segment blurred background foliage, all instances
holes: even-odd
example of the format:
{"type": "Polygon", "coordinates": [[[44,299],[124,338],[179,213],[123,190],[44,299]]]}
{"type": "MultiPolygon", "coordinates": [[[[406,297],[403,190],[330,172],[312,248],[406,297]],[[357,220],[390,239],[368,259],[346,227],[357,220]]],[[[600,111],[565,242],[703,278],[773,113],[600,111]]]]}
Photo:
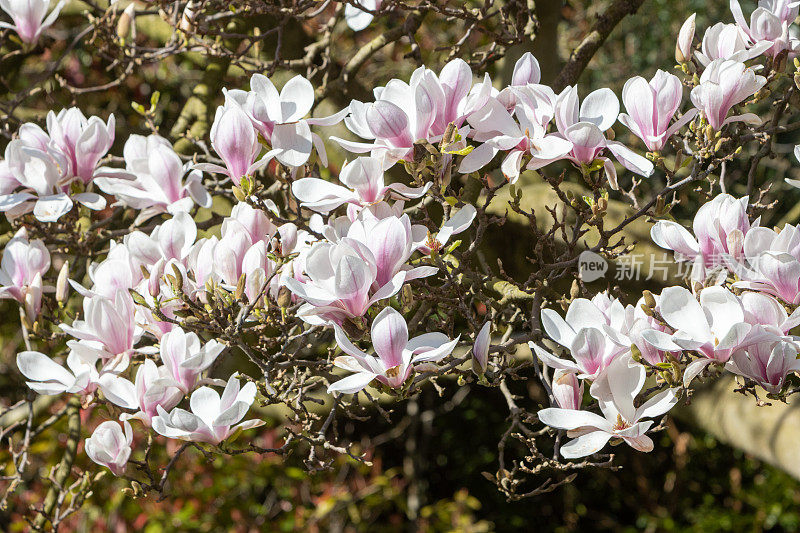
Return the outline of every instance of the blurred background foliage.
{"type": "MultiPolygon", "coordinates": [[[[249,454],[220,458],[192,450],[181,457],[169,482],[166,500],[137,499],[122,489],[127,485],[106,472],[95,481],[92,499],[65,525],[73,531],[309,531],[359,531],[382,532],[409,530],[476,532],[501,531],[791,531],[800,528],[800,484],[788,475],[722,444],[685,423],[670,421],[666,430],[656,435],[656,450],[642,455],[627,447],[616,448],[618,469],[583,472],[571,484],[534,499],[508,503],[483,473],[496,471],[498,431],[506,427],[507,408],[500,394],[482,387],[449,385],[441,395],[431,387],[419,398],[392,407],[398,412],[415,412],[418,427],[392,426],[378,415],[363,423],[342,421],[343,430],[370,450],[371,467],[340,457],[329,471],[307,474],[299,458],[249,454]]],[[[698,35],[717,20],[732,21],[727,0],[647,0],[637,14],[622,21],[580,80],[581,96],[600,86],[609,86],[619,95],[625,81],[635,72],[648,78],[658,69],[672,70],[674,39],[686,15],[697,11],[698,35]]],[[[147,103],[155,89],[162,93],[155,119],[167,130],[205,71],[201,58],[187,56],[147,65],[116,89],[74,97],[86,114],[117,115],[119,132],[145,133],[143,119],[129,108],[131,102],[147,103]]],[[[545,73],[549,62],[563,60],[586,32],[596,14],[608,1],[570,0],[563,5],[556,0],[558,40],[536,45],[545,73]]],[[[16,305],[1,303],[0,397],[17,399],[28,393],[12,361],[20,343],[16,305]]],[[[782,139],[787,159],[767,161],[757,183],[772,181],[779,192],[777,207],[764,216],[768,225],[800,218],[797,193],[789,194],[782,181],[793,165],[787,157],[797,139],[782,139]]],[[[103,83],[108,77],[105,58],[78,47],[68,58],[66,80],[78,86],[103,83]]],[[[399,48],[365,68],[358,78],[379,86],[392,77],[407,78],[415,64],[401,59],[407,51],[399,48]]],[[[437,70],[449,35],[446,25],[430,25],[419,32],[423,60],[437,70]]],[[[46,110],[71,105],[71,97],[55,89],[46,96],[24,103],[18,114],[25,120],[41,119],[46,110]]],[[[66,45],[66,29],[80,22],[80,4],[73,1],[54,30],[65,40],[44,54],[57,56],[66,45]]],[[[368,36],[400,21],[382,20],[364,34],[354,37],[342,27],[341,53],[346,54],[367,40],[368,36]]],[[[22,531],[27,528],[21,507],[0,510],[0,531],[22,531]]],[[[279,417],[274,416],[256,440],[262,446],[280,445],[279,417]]],[[[54,460],[59,454],[60,440],[39,442],[35,457],[54,460]]],[[[544,399],[537,387],[517,381],[513,392],[533,403],[544,399]]],[[[250,74],[231,71],[222,83],[229,87],[244,87],[250,74]]],[[[28,84],[42,66],[29,63],[13,83],[28,84]]],[[[738,194],[742,169],[728,169],[729,193],[738,194]]],[[[36,485],[11,504],[22,506],[34,501],[36,485]]],[[[159,449],[165,463],[178,446],[171,441],[159,449]]],[[[678,215],[690,219],[696,206],[688,205],[678,215]]],[[[80,452],[78,468],[92,468],[85,455],[80,452]]],[[[502,63],[489,69],[493,77],[501,76],[502,63]]],[[[120,153],[125,136],[120,134],[113,153],[120,153]]],[[[747,14],[756,3],[746,1],[742,4],[747,14]]],[[[1,452],[0,465],[9,458],[1,452]]]]}

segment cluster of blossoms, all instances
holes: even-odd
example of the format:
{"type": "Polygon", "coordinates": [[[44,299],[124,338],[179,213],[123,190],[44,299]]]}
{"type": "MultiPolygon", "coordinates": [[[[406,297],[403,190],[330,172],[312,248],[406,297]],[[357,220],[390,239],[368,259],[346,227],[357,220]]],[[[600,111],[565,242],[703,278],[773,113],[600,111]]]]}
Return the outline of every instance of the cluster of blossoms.
{"type": "MultiPolygon", "coordinates": [[[[30,349],[17,354],[18,368],[38,394],[80,394],[84,406],[104,400],[119,409],[118,421],[104,421],[86,441],[86,455],[121,476],[131,455],[136,424],[167,438],[218,445],[263,421],[243,418],[270,386],[239,372],[219,380],[219,362],[245,342],[236,339],[246,321],[256,322],[276,307],[300,320],[304,332],[331,336],[343,354],[326,364],[327,391],[337,400],[371,386],[401,397],[420,374],[454,369],[459,344],[474,360],[474,372],[485,382],[491,356],[506,348],[491,345],[492,316],[458,335],[419,330],[420,317],[408,315],[402,300],[420,284],[454,277],[453,236],[469,230],[485,211],[476,203],[442,194],[450,172],[476,176],[496,163],[512,185],[524,171],[564,162],[615,190],[620,188],[615,161],[638,176],[649,177],[678,132],[687,130],[712,139],[730,124],[754,125],[760,120],[753,113],[735,113],[768,82],[747,62],[763,56],[775,64],[800,47],[788,30],[799,9],[796,3],[762,1],[747,24],[736,0],[731,4],[736,23],[709,27],[693,60],[694,18],[680,32],[676,54],[687,71],[692,60],[703,72],[691,82],[690,103],[683,112],[684,84],[678,76],[659,70],[650,80],[637,76],[626,81],[621,102],[609,88],[597,89],[580,100],[577,85],[557,93],[542,83],[538,61],[528,52],[516,62],[510,85],[497,90],[488,75],[476,80],[468,63],[454,58],[438,72],[420,66],[407,81],[395,79],[373,90],[373,102],[354,101],[331,117],[309,117],[315,102],[314,86],[302,75],[289,79],[279,91],[263,74],[252,75],[248,90],[226,89],[209,134],[216,162],[182,158],[164,137],[132,135],[123,143],[123,166],[108,154],[115,139],[115,119],[86,118],[76,107],[47,115],[47,131],[32,123],[24,124],[0,161],[0,210],[21,228],[4,249],[0,271],[0,296],[18,301],[28,324],[42,314],[42,295],[51,290],[62,304],[71,286],[82,299],[82,317],[59,324],[69,350],[63,365],[50,355],[30,349]],[[109,206],[137,213],[126,235],[110,240],[105,258],[88,266],[88,283],[70,279],[69,265],[60,266],[56,287],[43,285],[52,260],[44,239],[29,239],[24,224],[57,223],[80,216],[75,201],[96,212],[109,206]],[[194,209],[212,207],[204,171],[239,199],[215,232],[199,226],[194,209]],[[338,184],[319,176],[328,163],[325,142],[316,129],[342,123],[358,140],[329,138],[354,157],[338,170],[338,184]],[[392,182],[389,173],[419,164],[419,149],[439,146],[441,159],[430,181],[392,182]],[[260,196],[256,180],[270,170],[287,191],[282,205],[260,196]],[[238,305],[234,324],[201,324],[195,315],[238,305]],[[617,121],[645,144],[647,156],[615,139],[617,121]],[[440,225],[432,222],[425,203],[433,197],[444,201],[440,225]],[[330,380],[332,366],[347,373],[330,380]]],[[[540,314],[544,333],[572,357],[558,357],[531,340],[534,356],[553,372],[548,384],[553,405],[538,412],[539,420],[574,439],[559,449],[565,459],[591,455],[616,438],[643,452],[654,448],[647,431],[673,406],[698,375],[715,365],[747,379],[775,395],[785,390],[788,375],[799,370],[800,339],[789,333],[800,321],[800,228],[767,229],[748,216],[749,199],[720,194],[697,210],[692,232],[675,222],[660,220],[652,228],[652,241],[693,265],[693,288],[669,287],[628,306],[604,291],[591,299],[572,298],[564,318],[550,308],[540,314]],[[586,388],[602,415],[584,408],[586,388]],[[644,388],[648,377],[655,377],[654,393],[644,388]]],[[[382,2],[348,3],[344,13],[353,30],[364,29],[382,2]]],[[[59,11],[60,3],[42,25],[38,11],[16,25],[21,38],[33,41],[59,11]]]]}

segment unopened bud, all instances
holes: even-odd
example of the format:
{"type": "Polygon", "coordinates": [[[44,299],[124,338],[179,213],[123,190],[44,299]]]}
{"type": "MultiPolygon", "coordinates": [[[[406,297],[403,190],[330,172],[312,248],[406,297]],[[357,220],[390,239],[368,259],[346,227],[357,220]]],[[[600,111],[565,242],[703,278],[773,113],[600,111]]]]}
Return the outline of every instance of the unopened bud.
{"type": "Polygon", "coordinates": [[[130,34],[135,18],[135,5],[132,1],[125,9],[118,19],[116,31],[117,35],[120,39],[125,40],[130,34]]]}
{"type": "Polygon", "coordinates": [[[57,302],[62,303],[67,300],[69,292],[69,285],[68,281],[70,268],[69,267],[69,261],[65,261],[60,270],[57,280],[55,297],[57,302]]]}
{"type": "Polygon", "coordinates": [[[241,300],[244,294],[246,282],[246,274],[242,273],[238,281],[234,294],[234,298],[237,300],[241,300]]]}
{"type": "Polygon", "coordinates": [[[174,284],[173,291],[177,294],[183,292],[184,282],[183,275],[177,265],[173,263],[172,267],[174,275],[174,284]]]}
{"type": "Polygon", "coordinates": [[[692,45],[696,28],[695,20],[696,14],[693,13],[683,24],[679,32],[675,50],[675,59],[679,64],[691,61],[692,45]]]}
{"type": "Polygon", "coordinates": [[[367,327],[363,317],[349,317],[342,322],[342,328],[351,340],[357,340],[363,338],[367,331],[367,327]]]}
{"type": "Polygon", "coordinates": [[[652,309],[656,307],[657,304],[655,299],[652,293],[648,290],[644,290],[643,293],[643,298],[646,306],[652,309]]]}
{"type": "Polygon", "coordinates": [[[580,287],[577,279],[574,279],[571,286],[570,293],[570,298],[573,299],[577,298],[580,294],[580,287]]]}
{"type": "Polygon", "coordinates": [[[277,302],[280,308],[287,308],[291,305],[292,301],[292,294],[288,287],[282,285],[278,291],[277,302]]]}

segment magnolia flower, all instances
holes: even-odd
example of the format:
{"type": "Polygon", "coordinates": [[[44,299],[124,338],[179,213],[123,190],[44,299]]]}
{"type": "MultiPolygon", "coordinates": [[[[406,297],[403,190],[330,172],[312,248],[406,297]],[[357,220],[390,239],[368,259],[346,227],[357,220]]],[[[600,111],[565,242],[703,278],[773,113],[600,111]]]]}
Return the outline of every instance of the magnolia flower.
{"type": "Polygon", "coordinates": [[[744,62],[759,56],[770,47],[770,43],[761,42],[749,49],[748,44],[748,37],[741,27],[735,24],[726,24],[719,22],[706,30],[702,43],[702,50],[695,53],[699,62],[704,66],[708,66],[713,60],[722,59],[744,62]]]}
{"type": "Polygon", "coordinates": [[[122,429],[119,423],[112,421],[107,421],[100,424],[94,431],[91,437],[86,439],[84,446],[87,456],[94,462],[110,469],[114,475],[119,476],[125,472],[126,466],[131,453],[131,446],[133,439],[132,429],[128,421],[122,421],[122,429]]]}
{"type": "Polygon", "coordinates": [[[8,28],[16,31],[22,41],[28,43],[35,43],[39,38],[42,32],[54,23],[58,15],[65,4],[67,0],[60,0],[45,19],[50,0],[0,0],[0,8],[12,18],[14,25],[4,22],[0,22],[0,28],[8,28]]]}
{"type": "Polygon", "coordinates": [[[656,152],[661,151],[670,137],[698,114],[695,109],[690,110],[670,126],[670,121],[680,106],[683,92],[681,81],[677,76],[658,70],[649,83],[644,78],[637,76],[627,81],[623,89],[622,98],[626,109],[630,114],[619,114],[619,121],[629,128],[636,136],[643,140],[649,151],[656,152]]]}
{"type": "MultiPolygon", "coordinates": [[[[649,176],[654,170],[652,162],[634,152],[620,142],[608,140],[604,133],[615,123],[619,115],[619,102],[613,92],[606,88],[597,90],[589,94],[579,106],[577,86],[568,87],[557,97],[555,119],[559,133],[574,145],[566,158],[580,167],[591,165],[596,160],[602,162],[610,185],[614,189],[618,188],[615,168],[610,159],[602,155],[606,149],[627,169],[642,176],[649,176]]],[[[550,162],[542,161],[540,167],[550,162]]]]}
{"type": "Polygon", "coordinates": [[[700,77],[700,84],[691,90],[691,102],[700,110],[714,130],[718,130],[725,125],[733,122],[742,121],[749,123],[760,124],[760,119],[752,113],[727,117],[731,108],[740,103],[760,90],[766,83],[766,78],[755,74],[753,69],[738,61],[722,59],[716,59],[709,64],[700,77]]]}
{"type": "Polygon", "coordinates": [[[743,246],[744,254],[748,261],[748,265],[738,265],[737,273],[742,280],[735,283],[735,287],[747,288],[767,293],[780,298],[790,304],[800,303],[800,228],[787,223],[779,232],[766,228],[752,228],[745,237],[743,246]]]}
{"type": "Polygon", "coordinates": [[[40,394],[47,395],[54,395],[64,393],[90,395],[96,390],[100,382],[100,375],[108,373],[114,375],[125,370],[130,360],[125,356],[108,360],[107,353],[84,342],[68,341],[69,353],[66,359],[66,368],[59,364],[43,353],[34,351],[25,351],[18,353],[16,361],[20,372],[31,381],[25,382],[31,389],[40,394]],[[99,372],[96,364],[99,360],[105,363],[99,372]]]}
{"type": "Polygon", "coordinates": [[[410,267],[406,264],[415,250],[421,247],[420,241],[423,237],[422,226],[412,226],[408,214],[378,218],[368,211],[364,211],[361,216],[351,223],[346,219],[343,224],[338,224],[323,231],[325,235],[332,243],[344,239],[359,247],[365,247],[375,259],[375,265],[377,270],[374,288],[377,289],[387,283],[399,273],[405,273],[404,281],[425,277],[437,273],[437,268],[429,266],[410,267]]]}
{"type": "MultiPolygon", "coordinates": [[[[366,245],[353,239],[343,238],[336,244],[325,242],[316,244],[307,255],[304,269],[309,280],[302,282],[292,277],[285,280],[285,284],[293,293],[307,302],[297,314],[305,319],[320,323],[331,321],[339,323],[348,318],[362,317],[373,303],[392,296],[399,291],[406,279],[406,271],[398,271],[382,285],[378,286],[377,281],[379,268],[375,257],[366,245]]],[[[382,271],[386,272],[389,264],[395,264],[391,255],[386,258],[382,271]]],[[[387,242],[388,249],[392,249],[392,245],[387,242]]]]}
{"type": "Polygon", "coordinates": [[[369,11],[377,11],[381,6],[383,0],[357,0],[354,4],[348,3],[345,7],[345,20],[348,26],[354,31],[360,31],[366,28],[372,22],[374,15],[369,11]]]}
{"type": "Polygon", "coordinates": [[[409,340],[407,325],[402,315],[389,306],[379,313],[372,324],[370,336],[377,357],[365,353],[352,344],[340,326],[334,325],[337,344],[348,355],[337,357],[334,361],[334,366],[355,373],[328,386],[328,393],[336,392],[351,394],[363,390],[374,378],[392,388],[398,388],[406,381],[414,369],[414,363],[434,363],[449,355],[456,346],[458,339],[452,340],[442,333],[428,333],[420,335],[409,340]]]}
{"type": "Polygon", "coordinates": [[[630,355],[615,360],[602,378],[594,382],[589,392],[598,400],[603,416],[591,412],[560,408],[547,408],[538,412],[538,416],[541,421],[551,427],[567,430],[567,436],[574,439],[560,447],[560,454],[567,459],[583,457],[598,452],[613,438],[619,438],[638,451],[648,452],[653,450],[653,441],[645,434],[654,422],[646,419],[661,416],[672,408],[678,400],[674,389],[667,389],[652,397],[636,409],[634,400],[644,386],[646,375],[644,367],[631,361],[630,355]]]}
{"type": "Polygon", "coordinates": [[[44,288],[42,284],[42,276],[50,269],[50,255],[43,242],[39,239],[28,241],[26,229],[22,228],[15,235],[5,246],[0,264],[0,298],[11,298],[25,306],[27,315],[32,321],[37,316],[41,306],[41,296],[44,288]]]}
{"type": "Polygon", "coordinates": [[[473,370],[478,374],[483,374],[487,368],[491,336],[491,321],[487,321],[481,329],[475,339],[472,352],[473,354],[473,370]]]}
{"type": "Polygon", "coordinates": [[[713,200],[702,205],[696,214],[693,223],[694,236],[681,225],[673,221],[658,221],[651,229],[651,237],[654,243],[663,248],[673,250],[678,261],[694,261],[693,278],[702,282],[710,270],[722,265],[730,267],[743,261],[745,257],[744,243],[747,233],[759,226],[760,218],[751,223],[747,213],[749,197],[736,198],[727,194],[718,194],[713,200]]]}
{"type": "Polygon", "coordinates": [[[83,302],[84,320],[75,320],[71,326],[60,324],[61,329],[69,335],[78,339],[100,343],[110,357],[130,353],[143,332],[136,326],[134,318],[134,303],[128,292],[118,291],[113,299],[98,295],[84,298],[83,302]]]}
{"type": "Polygon", "coordinates": [[[696,26],[695,21],[696,15],[694,12],[682,25],[677,39],[675,51],[675,58],[678,63],[688,62],[691,58],[691,52],[696,26]]]}
{"type": "Polygon", "coordinates": [[[215,118],[210,131],[211,145],[223,161],[224,167],[210,163],[202,163],[194,165],[195,169],[228,175],[237,187],[243,177],[250,176],[268,163],[277,152],[273,150],[264,155],[260,160],[256,161],[262,149],[261,145],[258,140],[258,135],[249,117],[238,103],[229,99],[226,94],[226,104],[217,108],[215,118]]]}
{"type": "Polygon", "coordinates": [[[160,338],[160,355],[162,361],[179,388],[185,393],[191,391],[199,381],[201,373],[209,367],[226,347],[213,339],[201,346],[200,338],[193,332],[187,334],[181,327],[177,326],[160,338]]]}
{"type": "Polygon", "coordinates": [[[358,157],[354,161],[344,164],[340,172],[339,179],[346,187],[339,186],[318,178],[302,178],[292,183],[292,192],[300,202],[302,206],[324,214],[346,203],[355,208],[353,215],[362,208],[383,200],[387,197],[406,199],[414,199],[423,196],[431,186],[431,182],[420,188],[412,188],[400,183],[384,185],[383,159],[369,157],[358,157]]]}
{"type": "Polygon", "coordinates": [[[138,224],[158,214],[166,212],[172,214],[182,211],[190,211],[194,204],[207,208],[211,206],[211,198],[201,182],[201,172],[191,169],[191,163],[183,164],[167,140],[157,135],[144,136],[132,134],[125,143],[124,152],[126,167],[125,171],[107,168],[101,169],[94,181],[103,192],[116,196],[120,204],[129,206],[140,211],[134,224],[138,224]]]}
{"type": "Polygon", "coordinates": [[[768,52],[773,59],[780,53],[787,49],[795,53],[800,47],[800,41],[790,36],[788,27],[794,20],[798,13],[798,2],[788,2],[784,0],[759,0],[759,6],[751,15],[750,24],[747,23],[738,0],[730,0],[730,8],[737,23],[747,36],[754,49],[759,48],[761,53],[768,52]]]}
{"type": "Polygon", "coordinates": [[[158,367],[151,359],[146,359],[142,365],[137,368],[134,384],[124,378],[108,374],[100,377],[100,387],[103,393],[109,401],[125,409],[138,410],[134,415],[124,414],[120,418],[124,420],[138,419],[146,425],[151,426],[153,419],[157,414],[157,408],[170,409],[179,403],[184,394],[172,377],[168,368],[164,366],[158,367]]]}
{"type": "Polygon", "coordinates": [[[530,341],[529,346],[543,362],[552,368],[578,372],[578,378],[596,379],[614,359],[630,348],[629,344],[619,344],[620,336],[614,333],[623,330],[626,311],[619,301],[610,299],[601,293],[591,301],[583,298],[575,299],[570,305],[565,319],[552,310],[542,309],[541,321],[546,333],[557,343],[569,349],[575,362],[556,357],[530,341]]]}
{"type": "Polygon", "coordinates": [[[565,409],[580,410],[583,399],[584,386],[583,381],[579,380],[576,373],[572,371],[561,369],[555,369],[551,383],[551,387],[553,395],[559,408],[565,409]]]}
{"type": "Polygon", "coordinates": [[[240,384],[235,374],[228,381],[221,397],[216,391],[206,386],[198,388],[190,397],[191,412],[178,408],[167,413],[167,408],[158,405],[158,415],[152,419],[152,426],[155,431],[169,438],[195,442],[204,442],[216,445],[227,439],[236,432],[264,425],[264,421],[254,419],[239,423],[254,402],[257,390],[254,382],[249,382],[240,389],[240,384]]]}
{"type": "MultiPolygon", "coordinates": [[[[482,83],[473,87],[471,69],[463,60],[458,59],[449,62],[438,75],[423,66],[414,71],[408,84],[394,78],[386,86],[374,89],[376,99],[373,104],[353,100],[348,107],[349,115],[344,122],[349,130],[358,136],[373,141],[367,143],[350,141],[334,137],[330,137],[349,152],[384,155],[387,165],[411,156],[414,142],[418,140],[439,141],[450,123],[460,129],[467,117],[485,104],[492,93],[491,81],[487,75],[482,83]]],[[[459,133],[464,138],[468,132],[466,128],[459,133]]]]}
{"type": "Polygon", "coordinates": [[[48,113],[46,121],[49,135],[52,142],[66,157],[69,165],[69,175],[79,178],[85,185],[91,181],[98,163],[106,154],[113,144],[115,136],[115,118],[112,113],[105,124],[99,117],[94,116],[87,118],[77,107],[63,109],[57,114],[52,111],[48,113]]]}
{"type": "Polygon", "coordinates": [[[67,156],[57,150],[44,150],[28,145],[24,139],[20,138],[11,141],[6,148],[5,156],[9,171],[17,180],[23,190],[0,196],[0,209],[10,220],[32,211],[35,217],[42,222],[54,222],[72,209],[74,199],[94,210],[104,209],[106,201],[96,193],[84,192],[70,196],[67,191],[73,178],[68,174],[70,166],[67,156]]]}
{"type": "Polygon", "coordinates": [[[347,113],[346,109],[328,117],[318,118],[303,118],[311,112],[314,102],[314,88],[307,79],[298,75],[288,81],[279,93],[270,80],[261,74],[254,74],[250,81],[251,92],[247,93],[243,91],[229,91],[226,95],[226,101],[236,101],[246,110],[254,126],[273,149],[269,154],[274,155],[279,162],[293,168],[299,167],[308,161],[313,148],[315,148],[323,165],[327,166],[327,158],[324,144],[321,138],[310,130],[311,125],[330,126],[338,124],[347,113]]]}
{"type": "Polygon", "coordinates": [[[515,183],[519,176],[524,157],[530,156],[527,168],[532,169],[539,168],[547,163],[564,157],[573,149],[572,143],[561,136],[546,133],[547,127],[553,117],[554,111],[555,93],[548,87],[536,85],[512,88],[515,99],[514,119],[503,104],[497,98],[490,98],[482,108],[468,117],[468,122],[475,129],[474,140],[485,141],[465,157],[459,168],[460,173],[469,173],[484,167],[500,150],[509,152],[501,166],[503,173],[511,183],[515,183]]]}
{"type": "Polygon", "coordinates": [[[682,287],[669,287],[662,291],[659,303],[659,311],[665,322],[675,331],[672,335],[655,329],[643,332],[644,338],[656,348],[666,351],[692,350],[698,352],[703,357],[689,364],[684,373],[684,383],[686,387],[705,367],[714,362],[726,363],[735,349],[740,348],[752,329],[751,325],[745,322],[744,310],[741,301],[725,287],[713,286],[703,289],[700,293],[699,302],[690,291],[682,287]]]}
{"type": "Polygon", "coordinates": [[[737,350],[732,354],[731,359],[725,367],[734,373],[745,377],[754,381],[768,392],[775,394],[779,393],[783,387],[788,373],[800,371],[800,360],[797,359],[798,351],[797,345],[790,342],[779,341],[775,342],[767,342],[751,345],[746,348],[737,350]]]}

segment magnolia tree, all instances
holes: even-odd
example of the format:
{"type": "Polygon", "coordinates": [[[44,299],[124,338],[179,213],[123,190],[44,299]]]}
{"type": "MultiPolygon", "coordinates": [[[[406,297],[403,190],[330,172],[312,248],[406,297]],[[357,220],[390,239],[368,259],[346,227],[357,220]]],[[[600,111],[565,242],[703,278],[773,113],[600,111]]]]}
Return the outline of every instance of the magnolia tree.
{"type": "MultiPolygon", "coordinates": [[[[193,447],[204,454],[303,454],[309,471],[328,467],[337,454],[366,462],[364,447],[342,434],[343,421],[379,418],[396,424],[407,414],[399,407],[429,387],[441,394],[471,384],[491,388],[508,403],[508,423],[496,428],[500,464],[492,480],[509,499],[528,497],[552,490],[586,468],[615,468],[611,447],[620,443],[646,453],[670,408],[690,401],[693,386],[726,372],[738,376],[739,390],[759,402],[791,396],[800,340],[789,332],[800,323],[800,229],[761,227],[757,215],[770,205],[770,183],[755,183],[756,169],[772,153],[775,135],[800,128],[792,63],[800,45],[792,30],[799,3],[765,0],[749,15],[731,0],[732,19],[697,32],[693,14],[679,31],[674,65],[628,78],[620,95],[573,84],[616,23],[642,2],[613,2],[552,85],[541,84],[540,65],[531,52],[505,59],[515,65],[507,84],[491,78],[486,69],[511,45],[535,36],[537,22],[524,3],[459,5],[373,0],[228,7],[210,2],[92,6],[81,30],[47,71],[1,103],[8,140],[0,167],[0,208],[12,227],[2,253],[0,295],[17,303],[24,347],[15,352],[15,369],[30,389],[3,401],[3,436],[11,457],[4,502],[35,475],[28,468],[36,440],[66,423],[66,444],[44,476],[50,487],[30,509],[34,526],[57,525],[89,498],[97,473],[73,467],[79,453],[126,481],[132,495],[164,496],[176,459],[193,447]],[[142,120],[123,131],[112,113],[89,117],[78,107],[54,108],[43,121],[22,121],[19,106],[57,86],[74,96],[111,90],[143,66],[180,53],[207,57],[206,73],[168,133],[160,128],[155,95],[149,108],[133,103],[142,120]],[[652,222],[651,241],[691,268],[681,284],[636,293],[588,281],[578,268],[582,252],[610,261],[633,250],[626,229],[635,221],[652,222]],[[455,24],[463,34],[440,65],[421,65],[408,75],[375,81],[352,101],[346,87],[383,47],[410,39],[410,60],[422,57],[414,36],[426,17],[455,24]],[[60,65],[89,34],[118,76],[97,86],[78,87],[59,75],[60,65]],[[528,222],[517,246],[528,269],[515,276],[486,253],[506,224],[509,212],[528,222]],[[522,178],[546,185],[556,202],[542,210],[526,208],[522,178]],[[267,406],[274,406],[284,438],[270,448],[256,438],[267,406]],[[748,165],[747,197],[726,195],[725,169],[733,164],[748,165]],[[334,33],[363,32],[371,36],[341,63],[335,56],[334,33]],[[281,45],[297,22],[317,28],[318,36],[301,53],[281,45]],[[690,228],[671,219],[670,210],[689,197],[701,204],[690,228]],[[525,380],[544,389],[544,403],[511,394],[510,384],[525,380]],[[160,16],[167,30],[143,36],[143,18],[160,16]],[[609,220],[609,201],[628,204],[624,219],[609,220]],[[264,36],[276,37],[274,60],[262,60],[264,36]],[[401,18],[387,33],[370,33],[370,25],[401,18]],[[168,463],[153,451],[179,440],[168,463]],[[234,66],[241,74],[231,86],[218,81],[234,66]],[[511,457],[510,440],[527,451],[511,457]],[[334,152],[345,164],[327,165],[334,152]]],[[[51,28],[64,3],[2,1],[5,55],[29,60],[55,46],[51,28]]]]}

